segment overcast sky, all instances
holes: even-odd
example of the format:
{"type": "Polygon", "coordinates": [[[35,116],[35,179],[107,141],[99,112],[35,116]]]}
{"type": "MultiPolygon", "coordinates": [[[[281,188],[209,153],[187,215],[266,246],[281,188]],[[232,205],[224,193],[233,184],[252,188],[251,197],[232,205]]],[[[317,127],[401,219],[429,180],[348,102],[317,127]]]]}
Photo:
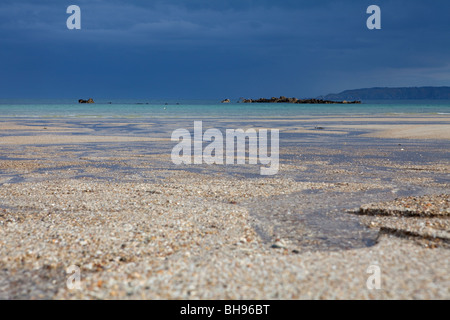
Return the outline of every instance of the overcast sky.
{"type": "Polygon", "coordinates": [[[284,0],[137,0],[133,1],[117,0],[0,0],[0,98],[71,98],[75,97],[152,99],[157,98],[222,98],[287,96],[310,97],[357,88],[380,86],[450,86],[450,0],[421,1],[409,0],[326,0],[322,1],[284,0]],[[381,6],[382,30],[367,30],[367,7],[373,4],[381,6]],[[81,8],[81,30],[67,30],[67,7],[73,3],[81,8]]]}

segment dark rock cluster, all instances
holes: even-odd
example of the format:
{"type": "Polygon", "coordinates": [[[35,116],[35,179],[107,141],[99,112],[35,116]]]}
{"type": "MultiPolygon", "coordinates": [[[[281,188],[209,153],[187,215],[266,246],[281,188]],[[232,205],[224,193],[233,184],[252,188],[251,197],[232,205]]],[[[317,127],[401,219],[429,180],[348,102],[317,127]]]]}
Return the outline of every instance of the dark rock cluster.
{"type": "Polygon", "coordinates": [[[274,97],[273,97],[269,99],[265,98],[255,99],[242,99],[240,100],[244,103],[285,103],[306,104],[358,104],[362,102],[360,101],[336,101],[317,99],[306,99],[290,98],[282,96],[278,98],[274,97]]]}
{"type": "Polygon", "coordinates": [[[78,102],[81,103],[94,103],[94,100],[91,98],[87,99],[89,100],[79,99],[78,102]]]}

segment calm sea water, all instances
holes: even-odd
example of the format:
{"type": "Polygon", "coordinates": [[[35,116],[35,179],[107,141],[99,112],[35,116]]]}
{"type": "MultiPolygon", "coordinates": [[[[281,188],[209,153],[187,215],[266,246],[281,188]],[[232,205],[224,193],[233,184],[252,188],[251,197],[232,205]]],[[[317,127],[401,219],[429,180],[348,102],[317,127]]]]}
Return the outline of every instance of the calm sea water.
{"type": "Polygon", "coordinates": [[[437,116],[450,114],[450,100],[427,101],[423,100],[411,101],[369,101],[362,104],[352,105],[354,104],[345,105],[337,104],[333,105],[285,104],[247,104],[237,103],[223,104],[213,100],[142,100],[138,101],[128,100],[103,101],[99,100],[94,104],[79,104],[71,100],[40,100],[36,101],[24,100],[0,100],[0,117],[5,118],[13,117],[28,118],[128,118],[195,118],[199,119],[206,118],[285,118],[309,116],[344,115],[350,116],[363,115],[401,115],[428,114],[437,116]]]}

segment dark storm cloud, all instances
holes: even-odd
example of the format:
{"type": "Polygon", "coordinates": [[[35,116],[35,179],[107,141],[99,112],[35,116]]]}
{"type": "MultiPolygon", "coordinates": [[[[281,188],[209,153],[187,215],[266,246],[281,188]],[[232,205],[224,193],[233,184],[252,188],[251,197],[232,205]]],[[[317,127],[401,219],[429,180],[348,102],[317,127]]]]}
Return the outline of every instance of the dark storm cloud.
{"type": "Polygon", "coordinates": [[[349,88],[390,85],[449,85],[449,58],[450,51],[448,14],[450,7],[449,1],[434,1],[430,4],[424,1],[289,1],[249,0],[229,1],[201,0],[179,1],[168,0],[160,1],[15,1],[3,0],[0,5],[0,96],[76,96],[86,94],[109,97],[200,97],[292,95],[301,96],[313,96],[349,88]],[[82,30],[68,30],[65,25],[68,15],[65,11],[69,4],[78,4],[82,11],[82,30]],[[367,17],[366,8],[372,4],[378,4],[382,10],[382,30],[368,30],[365,25],[367,17]]]}

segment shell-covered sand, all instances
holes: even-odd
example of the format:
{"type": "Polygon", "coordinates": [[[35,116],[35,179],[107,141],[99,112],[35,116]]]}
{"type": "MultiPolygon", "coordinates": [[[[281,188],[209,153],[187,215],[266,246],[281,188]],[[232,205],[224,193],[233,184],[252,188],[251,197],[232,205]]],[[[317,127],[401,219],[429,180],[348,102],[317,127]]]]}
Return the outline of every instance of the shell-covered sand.
{"type": "MultiPolygon", "coordinates": [[[[161,134],[151,141],[127,136],[114,140],[93,136],[64,140],[67,133],[61,130],[57,144],[41,144],[36,140],[3,146],[0,163],[0,299],[367,299],[450,299],[449,200],[449,165],[446,146],[422,141],[390,143],[378,140],[373,144],[349,138],[343,142],[341,135],[322,133],[326,138],[317,144],[298,145],[294,136],[292,144],[281,145],[282,158],[279,174],[272,177],[259,177],[259,166],[175,166],[170,161],[170,146],[161,134]],[[67,270],[72,265],[80,269],[80,289],[69,289],[67,282],[71,275],[67,270]],[[370,290],[367,285],[373,266],[379,267],[381,288],[370,290]],[[429,158],[420,163],[414,160],[428,154],[429,158]]],[[[18,136],[23,136],[25,124],[17,123],[18,136]]],[[[63,123],[57,123],[58,128],[69,128],[63,123]]]]}

